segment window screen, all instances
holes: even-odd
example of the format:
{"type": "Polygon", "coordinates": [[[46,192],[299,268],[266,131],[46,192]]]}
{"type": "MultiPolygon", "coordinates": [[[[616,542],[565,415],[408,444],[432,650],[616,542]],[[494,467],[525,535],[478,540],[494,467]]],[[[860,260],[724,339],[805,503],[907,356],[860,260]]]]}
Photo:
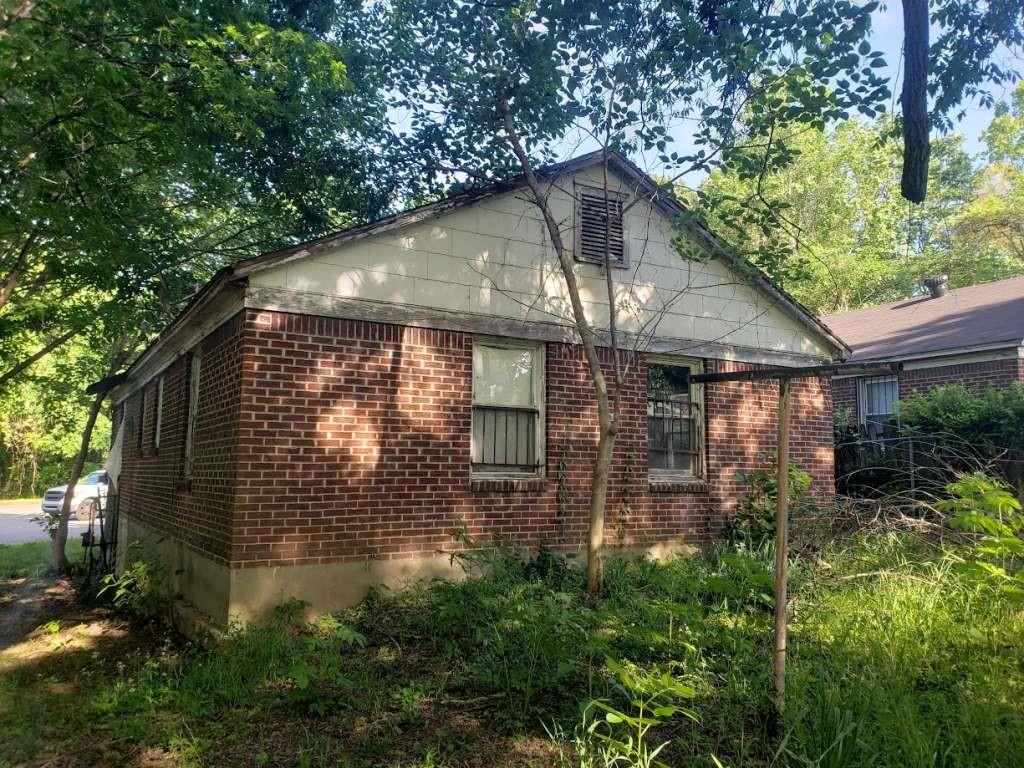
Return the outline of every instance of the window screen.
{"type": "Polygon", "coordinates": [[[699,424],[691,379],[691,366],[649,363],[647,367],[647,400],[649,469],[655,471],[666,471],[689,475],[696,474],[699,468],[699,424]]]}
{"type": "Polygon", "coordinates": [[[541,386],[542,348],[536,345],[523,346],[477,343],[474,347],[472,436],[472,461],[475,468],[483,470],[535,471],[542,461],[541,386]]]}
{"type": "Polygon", "coordinates": [[[875,439],[890,436],[894,433],[895,406],[899,399],[898,392],[898,379],[894,376],[865,378],[858,381],[860,422],[868,437],[875,439]]]}
{"type": "Polygon", "coordinates": [[[194,446],[197,423],[201,369],[201,355],[198,348],[191,355],[188,380],[189,392],[185,440],[185,473],[187,477],[192,475],[194,456],[194,446]]]}
{"type": "Polygon", "coordinates": [[[154,433],[153,444],[154,448],[158,449],[160,445],[162,426],[162,418],[164,391],[164,377],[160,376],[157,383],[157,388],[154,409],[155,409],[154,420],[154,433]]]}

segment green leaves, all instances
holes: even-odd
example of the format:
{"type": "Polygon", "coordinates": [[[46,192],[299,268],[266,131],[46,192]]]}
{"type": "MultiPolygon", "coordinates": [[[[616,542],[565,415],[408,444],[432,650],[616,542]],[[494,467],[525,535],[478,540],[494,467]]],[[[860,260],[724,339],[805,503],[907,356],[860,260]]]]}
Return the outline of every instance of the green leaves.
{"type": "Polygon", "coordinates": [[[1018,600],[1024,597],[1024,539],[1020,538],[1024,530],[1024,516],[1021,503],[1003,483],[980,472],[964,476],[947,486],[949,498],[936,503],[940,510],[950,515],[948,523],[952,528],[980,534],[969,555],[961,561],[961,571],[979,582],[994,585],[1008,599],[1018,600]]]}
{"type": "Polygon", "coordinates": [[[399,174],[382,172],[371,182],[370,172],[382,169],[380,154],[371,148],[382,140],[384,108],[378,75],[367,75],[368,29],[356,38],[342,25],[321,36],[304,26],[309,17],[288,19],[288,11],[205,0],[190,3],[51,0],[39,3],[31,17],[11,25],[0,54],[0,179],[0,281],[21,270],[1,313],[6,338],[32,327],[54,328],[73,321],[68,307],[113,294],[123,302],[149,301],[148,310],[166,316],[196,278],[202,279],[222,263],[296,238],[317,235],[349,219],[375,215],[384,207],[399,174]]]}
{"type": "MultiPolygon", "coordinates": [[[[68,379],[49,377],[41,392],[65,388],[105,374],[111,347],[131,352],[179,311],[183,300],[225,263],[377,216],[388,206],[406,168],[387,162],[383,66],[373,29],[379,22],[369,10],[324,2],[239,4],[215,0],[40,0],[27,18],[12,22],[0,46],[0,244],[0,376],[54,340],[74,333],[93,354],[68,379]]],[[[10,426],[2,425],[0,443],[9,444],[10,426]]],[[[37,458],[45,446],[37,440],[30,448],[37,458]]]]}
{"type": "Polygon", "coordinates": [[[933,140],[928,200],[910,210],[899,195],[898,184],[902,159],[900,145],[893,138],[891,121],[883,115],[872,125],[856,120],[843,121],[827,131],[795,127],[775,132],[773,152],[767,157],[760,145],[733,156],[722,170],[712,173],[696,197],[701,210],[715,230],[784,285],[800,301],[817,313],[835,312],[908,297],[916,291],[923,275],[947,272],[955,287],[1020,273],[1024,259],[1015,259],[1015,225],[996,229],[976,201],[987,199],[988,211],[1008,225],[1021,219],[1023,197],[991,191],[986,180],[996,169],[979,174],[958,136],[933,140]],[[973,209],[970,227],[963,222],[973,209]]]}
{"type": "Polygon", "coordinates": [[[629,153],[657,150],[667,175],[710,169],[728,160],[739,144],[765,136],[777,121],[823,123],[860,104],[880,108],[889,92],[869,65],[858,72],[859,83],[837,86],[833,80],[840,70],[862,64],[870,13],[857,3],[808,2],[777,7],[751,1],[694,6],[633,0],[610,4],[583,0],[541,2],[523,6],[483,6],[458,0],[401,0],[396,8],[389,47],[397,52],[398,104],[411,112],[412,130],[402,140],[440,175],[424,183],[442,186],[459,170],[487,179],[512,167],[500,105],[506,104],[513,126],[538,161],[549,158],[574,131],[594,143],[629,153]],[[666,154],[666,129],[677,127],[681,118],[692,128],[689,152],[666,154]]]}
{"type": "Polygon", "coordinates": [[[696,722],[698,718],[694,710],[683,706],[680,702],[692,700],[696,695],[695,689],[677,679],[671,672],[657,668],[645,668],[631,662],[605,657],[605,668],[614,675],[616,688],[623,700],[629,702],[628,709],[607,699],[593,699],[584,707],[583,737],[577,740],[577,749],[583,765],[590,750],[599,753],[603,765],[609,766],[622,764],[642,768],[666,765],[656,758],[671,743],[666,741],[652,747],[649,743],[650,732],[674,717],[681,716],[696,722]]]}

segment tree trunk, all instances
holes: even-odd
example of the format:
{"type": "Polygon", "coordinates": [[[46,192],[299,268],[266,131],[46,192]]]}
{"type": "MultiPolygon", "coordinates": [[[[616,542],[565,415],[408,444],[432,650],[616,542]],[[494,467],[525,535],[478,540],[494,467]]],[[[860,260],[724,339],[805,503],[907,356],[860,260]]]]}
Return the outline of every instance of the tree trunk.
{"type": "Polygon", "coordinates": [[[616,434],[602,424],[600,430],[597,452],[597,458],[592,475],[586,570],[587,580],[587,591],[592,597],[600,592],[603,582],[603,564],[602,560],[604,543],[605,515],[608,484],[616,434]]]}
{"type": "Polygon", "coordinates": [[[71,502],[74,495],[74,488],[80,478],[87,457],[92,434],[101,406],[106,394],[105,390],[96,395],[91,406],[86,424],[82,435],[82,439],[79,451],[75,458],[68,484],[64,497],[57,526],[54,533],[52,545],[52,559],[54,568],[59,572],[66,571],[68,565],[65,553],[68,530],[68,525],[71,513],[71,502]]]}
{"type": "Polygon", "coordinates": [[[905,70],[901,99],[903,118],[904,155],[901,182],[901,193],[907,199],[916,203],[924,202],[926,195],[930,149],[927,92],[929,36],[928,0],[903,0],[905,70]]]}
{"type": "MultiPolygon", "coordinates": [[[[605,509],[610,468],[618,427],[617,413],[609,397],[607,380],[601,365],[594,331],[587,319],[581,297],[573,256],[565,247],[558,222],[553,215],[515,126],[508,102],[504,100],[499,104],[504,120],[506,136],[523,172],[534,203],[540,211],[553,247],[556,253],[572,307],[575,326],[581,340],[597,402],[599,429],[597,456],[592,475],[587,553],[587,592],[593,597],[602,588],[603,570],[601,562],[603,551],[605,509]]],[[[614,315],[615,308],[613,304],[609,311],[614,315]]]]}

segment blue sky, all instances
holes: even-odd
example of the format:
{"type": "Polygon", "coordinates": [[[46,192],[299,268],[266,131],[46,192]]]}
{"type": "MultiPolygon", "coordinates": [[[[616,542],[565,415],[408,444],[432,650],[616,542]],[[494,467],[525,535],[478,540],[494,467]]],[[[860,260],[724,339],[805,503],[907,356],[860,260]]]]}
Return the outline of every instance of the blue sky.
{"type": "MultiPolygon", "coordinates": [[[[898,107],[899,90],[902,84],[902,69],[901,65],[903,34],[902,7],[899,0],[890,0],[874,13],[871,41],[875,49],[883,52],[887,66],[883,71],[889,81],[893,94],[890,107],[898,107]]],[[[977,155],[985,149],[980,137],[991,121],[994,110],[969,102],[961,105],[960,109],[965,113],[963,119],[957,120],[957,114],[952,115],[954,121],[953,132],[964,136],[966,150],[973,155],[977,155]]],[[[596,148],[593,142],[570,138],[565,143],[567,148],[566,157],[596,148]]],[[[645,158],[635,158],[640,166],[650,173],[663,173],[667,171],[652,156],[645,158]]],[[[693,146],[685,130],[676,130],[671,132],[675,139],[675,148],[683,152],[693,146]]],[[[990,91],[997,101],[1009,99],[1013,85],[994,86],[990,91]]],[[[700,172],[688,174],[681,180],[690,187],[699,185],[705,174],[700,172]]]]}
{"type": "MultiPolygon", "coordinates": [[[[902,78],[893,82],[893,75],[897,74],[901,58],[903,31],[901,3],[897,0],[886,3],[886,7],[875,14],[872,42],[875,48],[882,51],[889,66],[887,71],[898,99],[898,90],[902,83],[902,78]]],[[[993,110],[966,102],[962,107],[966,113],[963,119],[954,125],[954,132],[962,134],[965,138],[967,151],[975,155],[984,148],[980,136],[993,118],[993,110]]],[[[997,101],[1009,99],[1013,85],[994,86],[992,93],[997,101]]]]}

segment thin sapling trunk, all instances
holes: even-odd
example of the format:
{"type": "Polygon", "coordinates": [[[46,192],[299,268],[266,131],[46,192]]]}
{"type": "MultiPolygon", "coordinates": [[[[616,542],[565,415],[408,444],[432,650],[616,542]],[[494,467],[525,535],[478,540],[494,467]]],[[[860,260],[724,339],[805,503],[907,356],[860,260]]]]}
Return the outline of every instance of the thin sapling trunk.
{"type": "Polygon", "coordinates": [[[594,331],[587,319],[582,301],[573,256],[565,246],[558,223],[551,211],[547,199],[515,127],[508,102],[503,100],[500,106],[504,119],[506,137],[523,170],[533,203],[538,207],[559,262],[561,272],[566,284],[577,332],[580,336],[597,404],[599,429],[596,461],[592,473],[587,550],[587,591],[592,597],[600,592],[603,577],[602,560],[607,489],[613,452],[619,424],[609,394],[607,380],[601,365],[594,331]]]}
{"type": "Polygon", "coordinates": [[[81,476],[88,453],[93,430],[107,391],[97,393],[90,407],[79,450],[75,458],[60,512],[57,526],[54,532],[52,544],[52,559],[54,568],[59,572],[63,572],[67,570],[68,565],[65,553],[74,488],[81,476]]]}

